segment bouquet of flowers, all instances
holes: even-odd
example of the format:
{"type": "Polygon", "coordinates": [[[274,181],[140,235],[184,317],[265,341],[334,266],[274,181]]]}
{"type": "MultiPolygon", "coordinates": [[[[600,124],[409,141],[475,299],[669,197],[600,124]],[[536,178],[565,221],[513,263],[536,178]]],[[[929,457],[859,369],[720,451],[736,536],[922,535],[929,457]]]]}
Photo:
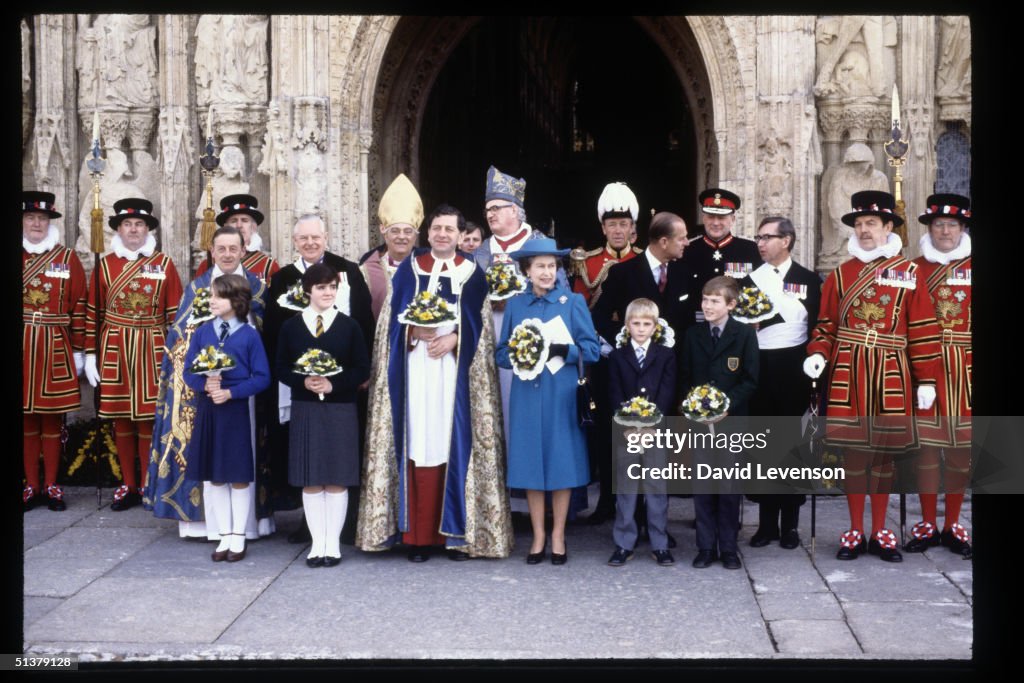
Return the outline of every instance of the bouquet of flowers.
{"type": "Polygon", "coordinates": [[[403,324],[431,328],[438,327],[456,321],[456,316],[448,301],[436,294],[423,290],[416,295],[403,312],[398,315],[398,321],[403,324]]]}
{"type": "Polygon", "coordinates": [[[236,366],[236,361],[229,355],[216,346],[212,345],[208,345],[200,351],[189,368],[189,372],[196,374],[200,374],[210,376],[219,376],[222,371],[232,368],[236,366]]]}
{"type": "Polygon", "coordinates": [[[642,396],[636,396],[622,403],[613,416],[613,420],[618,424],[629,427],[647,427],[652,426],[660,422],[663,416],[661,412],[654,403],[642,396]]]}
{"type": "Polygon", "coordinates": [[[509,339],[510,359],[514,373],[520,380],[529,381],[540,375],[548,358],[550,342],[544,338],[541,330],[543,325],[539,319],[531,318],[523,321],[513,329],[509,339]]]}
{"type": "Polygon", "coordinates": [[[680,406],[680,412],[689,419],[699,422],[708,422],[721,416],[728,411],[730,401],[726,394],[712,384],[705,384],[694,387],[687,395],[680,406]]]}
{"type": "Polygon", "coordinates": [[[193,326],[210,319],[214,317],[210,310],[210,298],[211,292],[209,287],[198,287],[196,291],[192,304],[191,312],[186,326],[193,326]]]}
{"type": "Polygon", "coordinates": [[[504,300],[526,290],[527,286],[526,280],[519,271],[516,265],[509,263],[499,263],[491,266],[487,269],[485,275],[489,290],[488,298],[493,301],[504,300]]]}
{"type": "MultiPolygon", "coordinates": [[[[340,373],[343,369],[329,353],[319,349],[308,349],[294,362],[293,371],[297,374],[311,376],[326,377],[340,373]]],[[[318,393],[319,400],[324,400],[324,393],[318,393]]]]}
{"type": "MultiPolygon", "coordinates": [[[[674,331],[663,317],[658,319],[654,332],[651,338],[654,343],[660,344],[668,348],[672,348],[675,344],[675,336],[674,331]]],[[[616,347],[623,347],[629,344],[630,338],[627,328],[623,326],[616,338],[616,347]]]]}
{"type": "Polygon", "coordinates": [[[293,310],[304,310],[309,304],[309,296],[303,289],[301,281],[297,282],[284,293],[278,297],[277,302],[281,307],[293,310]]]}
{"type": "Polygon", "coordinates": [[[751,324],[767,320],[775,315],[773,304],[764,292],[755,286],[749,286],[741,289],[733,316],[738,320],[745,323],[751,324]]]}

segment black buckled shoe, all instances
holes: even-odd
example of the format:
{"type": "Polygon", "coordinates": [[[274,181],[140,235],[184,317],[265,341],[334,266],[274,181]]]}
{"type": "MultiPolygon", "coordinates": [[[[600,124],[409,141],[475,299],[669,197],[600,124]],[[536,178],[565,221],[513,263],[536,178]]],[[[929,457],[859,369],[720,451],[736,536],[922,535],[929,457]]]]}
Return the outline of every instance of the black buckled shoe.
{"type": "Polygon", "coordinates": [[[64,500],[64,493],[62,487],[56,484],[52,484],[47,487],[48,504],[48,509],[52,511],[62,511],[66,510],[66,504],[64,500]]]}
{"type": "Polygon", "coordinates": [[[618,567],[622,566],[634,556],[634,551],[619,547],[616,548],[612,555],[609,559],[607,563],[609,566],[618,567]]]}
{"type": "Polygon", "coordinates": [[[902,556],[897,547],[897,539],[894,533],[887,529],[883,528],[876,533],[868,542],[868,553],[879,556],[884,561],[894,563],[902,562],[902,556]]]}
{"type": "Polygon", "coordinates": [[[674,558],[669,550],[652,550],[652,556],[659,566],[669,566],[674,565],[675,561],[674,558]]]}
{"type": "Polygon", "coordinates": [[[779,544],[783,549],[791,550],[800,546],[800,538],[797,529],[791,529],[782,534],[779,544]]]}
{"type": "Polygon", "coordinates": [[[764,547],[770,544],[772,541],[779,540],[780,537],[778,529],[764,529],[759,527],[749,541],[750,546],[757,548],[764,547]]]}
{"type": "Polygon", "coordinates": [[[421,563],[429,560],[428,548],[421,546],[413,546],[408,553],[408,561],[415,563],[421,563]]]}
{"type": "Polygon", "coordinates": [[[866,551],[866,545],[863,534],[860,530],[853,529],[843,533],[840,540],[840,547],[836,557],[840,560],[854,560],[866,551]]]}
{"type": "Polygon", "coordinates": [[[940,543],[954,553],[959,555],[964,559],[970,559],[974,556],[969,540],[969,536],[965,527],[958,523],[954,523],[950,529],[943,530],[940,537],[940,543]]]}
{"type": "Polygon", "coordinates": [[[110,508],[112,511],[123,511],[131,508],[137,505],[141,504],[141,497],[136,491],[132,491],[128,486],[122,485],[115,490],[110,508]]]}
{"type": "Polygon", "coordinates": [[[912,527],[911,532],[912,538],[904,546],[904,551],[911,553],[919,553],[924,551],[929,548],[938,546],[940,543],[940,535],[936,527],[932,522],[922,521],[917,523],[912,527]]]}
{"type": "Polygon", "coordinates": [[[693,561],[692,566],[695,568],[706,568],[711,566],[711,564],[717,560],[717,558],[714,552],[710,550],[700,550],[693,561]]]}

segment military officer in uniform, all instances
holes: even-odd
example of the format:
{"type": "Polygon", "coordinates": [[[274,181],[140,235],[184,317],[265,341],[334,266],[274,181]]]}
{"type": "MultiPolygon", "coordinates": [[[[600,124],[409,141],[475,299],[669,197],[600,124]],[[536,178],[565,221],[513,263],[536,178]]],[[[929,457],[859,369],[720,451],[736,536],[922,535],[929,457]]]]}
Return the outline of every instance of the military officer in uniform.
{"type": "MultiPolygon", "coordinates": [[[[632,245],[639,208],[635,195],[625,183],[615,181],[605,186],[597,202],[597,214],[606,243],[593,250],[574,249],[570,255],[574,274],[573,291],[582,295],[592,309],[601,294],[601,287],[612,265],[631,259],[644,251],[632,245]]],[[[593,459],[591,471],[597,471],[600,483],[600,497],[596,507],[587,520],[590,524],[602,523],[615,517],[615,505],[612,490],[611,453],[611,410],[606,401],[599,401],[595,428],[588,431],[588,449],[593,459]]],[[[607,396],[608,370],[608,357],[615,340],[611,339],[602,344],[602,357],[590,368],[590,377],[595,396],[607,396]]]]}
{"type": "Polygon", "coordinates": [[[703,313],[699,304],[701,300],[703,285],[713,277],[724,275],[742,279],[763,263],[755,243],[751,240],[733,235],[732,230],[736,221],[736,212],[741,206],[740,197],[732,192],[719,188],[709,188],[700,193],[698,198],[704,222],[704,233],[691,237],[687,251],[686,262],[691,272],[690,299],[693,303],[695,321],[703,322],[703,313]]]}
{"type": "Polygon", "coordinates": [[[902,242],[892,229],[904,222],[895,212],[894,196],[882,191],[860,191],[851,196],[852,211],[840,219],[854,229],[847,247],[853,258],[841,264],[825,281],[818,323],[808,345],[803,371],[814,380],[828,367],[828,397],[826,443],[843,448],[850,529],[842,534],[837,559],[853,560],[866,551],[888,562],[902,562],[895,534],[884,526],[894,470],[892,457],[918,446],[918,435],[910,423],[915,395],[918,408],[928,410],[936,397],[935,383],[941,370],[939,326],[919,266],[901,256],[902,242]],[[871,537],[862,533],[865,496],[871,492],[871,537]]]}
{"type": "Polygon", "coordinates": [[[959,515],[970,476],[971,442],[972,331],[971,236],[966,230],[971,220],[970,198],[955,194],[933,194],[927,200],[927,206],[919,221],[929,226],[920,241],[922,255],[913,261],[919,267],[918,284],[923,284],[930,295],[940,330],[942,369],[937,387],[937,400],[930,410],[919,410],[917,423],[921,442],[917,468],[923,520],[913,526],[911,539],[904,548],[908,552],[919,552],[941,544],[966,559],[973,557],[967,529],[959,523],[959,515]],[[940,534],[937,524],[937,498],[941,459],[943,463],[942,476],[945,493],[944,525],[940,534]]]}
{"type": "Polygon", "coordinates": [[[182,283],[170,257],[158,251],[152,232],[159,224],[150,201],[140,198],[127,198],[115,202],[108,224],[117,233],[111,242],[112,251],[99,261],[99,274],[90,287],[86,316],[86,349],[85,374],[92,387],[99,386],[99,418],[112,418],[123,483],[115,491],[111,509],[119,512],[141,503],[150,449],[158,393],[160,368],[165,348],[165,333],[172,323],[183,293],[182,283]],[[96,354],[95,336],[100,335],[99,359],[96,354]],[[136,454],[140,464],[140,474],[136,476],[136,454]]]}
{"type": "MultiPolygon", "coordinates": [[[[245,253],[240,264],[245,270],[258,276],[265,285],[270,281],[271,276],[280,270],[280,266],[270,254],[262,250],[263,244],[257,229],[263,222],[265,216],[258,209],[258,201],[255,196],[244,194],[236,194],[223,197],[220,202],[221,213],[217,215],[215,220],[219,226],[233,227],[241,232],[245,246],[245,253]]],[[[196,277],[203,275],[211,265],[210,259],[204,259],[197,270],[196,277]]]]}
{"type": "Polygon", "coordinates": [[[63,414],[81,408],[78,378],[84,364],[86,285],[84,270],[74,251],[61,245],[59,231],[50,221],[62,215],[54,209],[55,195],[49,192],[23,191],[21,202],[23,217],[23,433],[25,485],[23,491],[23,507],[26,511],[45,501],[50,510],[58,511],[66,509],[62,488],[56,483],[61,451],[60,435],[63,414]],[[43,456],[45,489],[40,485],[39,470],[40,451],[43,456]]]}

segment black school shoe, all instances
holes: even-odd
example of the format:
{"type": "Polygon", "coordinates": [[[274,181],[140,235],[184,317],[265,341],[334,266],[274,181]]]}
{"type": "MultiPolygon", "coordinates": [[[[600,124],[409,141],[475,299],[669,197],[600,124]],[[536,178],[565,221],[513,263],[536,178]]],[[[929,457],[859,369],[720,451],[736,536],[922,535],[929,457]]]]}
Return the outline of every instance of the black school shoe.
{"type": "Polygon", "coordinates": [[[634,556],[634,551],[620,547],[616,547],[616,549],[608,560],[607,565],[615,567],[621,567],[634,556]]]}

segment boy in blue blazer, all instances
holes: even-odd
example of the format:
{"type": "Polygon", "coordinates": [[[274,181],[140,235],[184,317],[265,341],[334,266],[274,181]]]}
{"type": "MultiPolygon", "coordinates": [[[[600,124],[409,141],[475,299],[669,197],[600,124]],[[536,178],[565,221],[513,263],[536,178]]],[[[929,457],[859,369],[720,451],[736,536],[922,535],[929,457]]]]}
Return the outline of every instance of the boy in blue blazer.
{"type": "MultiPolygon", "coordinates": [[[[757,387],[759,367],[759,350],[755,328],[730,318],[730,314],[737,304],[739,289],[735,280],[727,276],[717,276],[703,286],[701,307],[706,321],[689,327],[684,339],[681,360],[681,376],[684,395],[696,386],[712,383],[729,397],[728,417],[749,415],[749,402],[757,387]]],[[[707,494],[697,493],[693,496],[696,514],[698,553],[693,563],[695,568],[706,568],[719,558],[726,569],[741,569],[737,544],[739,524],[739,508],[742,498],[740,493],[707,494]]],[[[732,432],[743,427],[734,420],[728,427],[732,432]]]]}
{"type": "MultiPolygon", "coordinates": [[[[672,412],[676,388],[676,358],[673,350],[655,342],[653,337],[659,318],[659,308],[651,299],[637,298],[626,307],[626,330],[630,338],[626,345],[613,350],[609,356],[609,406],[613,412],[624,402],[641,395],[656,405],[664,416],[672,412]]],[[[612,536],[617,548],[607,563],[618,568],[633,557],[638,534],[635,512],[638,494],[618,493],[616,497],[616,516],[612,536]]],[[[645,493],[647,522],[653,557],[660,566],[674,565],[674,560],[668,548],[667,521],[668,497],[666,493],[645,493]]]]}

